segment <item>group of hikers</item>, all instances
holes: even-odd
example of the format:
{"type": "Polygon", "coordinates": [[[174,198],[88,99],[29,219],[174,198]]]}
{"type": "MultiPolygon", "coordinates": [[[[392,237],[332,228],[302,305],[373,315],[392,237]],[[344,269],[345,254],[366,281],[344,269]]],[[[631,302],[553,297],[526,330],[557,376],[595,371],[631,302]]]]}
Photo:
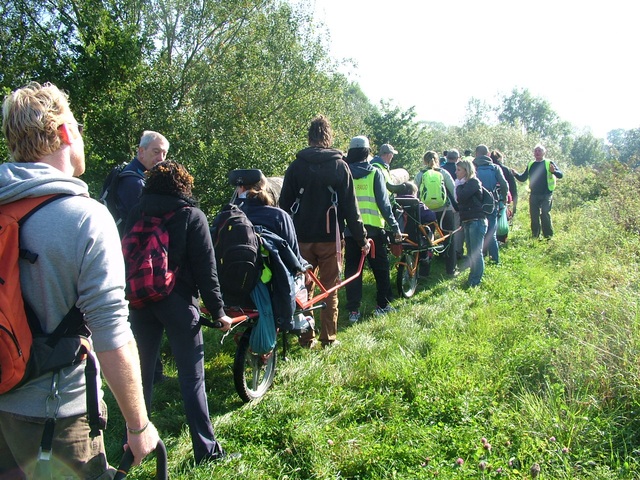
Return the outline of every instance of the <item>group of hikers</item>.
{"type": "MultiPolygon", "coordinates": [[[[165,379],[159,353],[165,331],[173,355],[196,464],[233,457],[217,442],[210,419],[204,380],[204,348],[201,320],[202,305],[225,332],[231,325],[220,280],[211,226],[192,194],[194,179],[182,164],[167,158],[170,142],[158,132],[144,131],[135,158],[119,171],[111,196],[117,207],[109,209],[89,197],[88,186],[78,178],[85,172],[83,130],[70,109],[68,97],[54,85],[32,83],[5,96],[2,129],[13,161],[0,165],[0,215],[33,197],[53,196],[42,208],[14,217],[19,228],[19,250],[38,254],[18,261],[24,310],[45,336],[51,335],[76,306],[81,320],[67,327],[66,336],[82,336],[88,346],[74,362],[43,369],[0,392],[0,478],[31,478],[44,471],[52,478],[111,478],[115,470],[107,463],[102,431],[93,426],[91,412],[95,412],[103,429],[107,419],[99,378],[102,371],[126,422],[123,445],[132,451],[135,465],[156,448],[160,437],[150,418],[154,385],[165,379]],[[160,295],[134,253],[149,248],[150,231],[169,246],[166,252],[155,256],[165,262],[160,295]],[[91,373],[84,372],[88,356],[100,367],[91,373]]],[[[553,234],[550,213],[555,179],[563,176],[555,163],[544,159],[544,147],[536,145],[533,160],[521,175],[503,166],[501,153],[479,144],[473,159],[452,149],[441,160],[434,150],[424,154],[424,167],[413,180],[394,185],[390,167],[396,148],[384,143],[374,157],[367,136],[352,137],[346,154],[332,147],[333,133],[329,120],[322,114],[312,119],[308,131],[308,147],[301,149],[286,170],[278,199],[269,191],[267,179],[261,174],[249,183],[238,181],[234,199],[252,223],[273,232],[287,244],[305,270],[313,268],[325,289],[338,284],[343,273],[348,278],[357,272],[362,255],[366,256],[376,282],[376,316],[393,312],[388,245],[404,240],[394,199],[405,195],[421,199],[421,223],[438,222],[444,231],[454,231],[461,225],[465,235],[451,235],[444,255],[447,275],[455,275],[464,243],[470,268],[469,286],[479,285],[484,271],[484,250],[496,264],[499,260],[496,226],[501,209],[510,203],[515,214],[517,199],[514,179],[529,182],[532,236],[553,234]],[[499,198],[500,206],[488,215],[483,208],[483,186],[499,198]]],[[[318,331],[309,327],[298,336],[302,348],[327,347],[338,344],[338,294],[329,295],[320,314],[318,331]]],[[[346,285],[346,307],[350,322],[362,319],[362,274],[346,285]]]]}

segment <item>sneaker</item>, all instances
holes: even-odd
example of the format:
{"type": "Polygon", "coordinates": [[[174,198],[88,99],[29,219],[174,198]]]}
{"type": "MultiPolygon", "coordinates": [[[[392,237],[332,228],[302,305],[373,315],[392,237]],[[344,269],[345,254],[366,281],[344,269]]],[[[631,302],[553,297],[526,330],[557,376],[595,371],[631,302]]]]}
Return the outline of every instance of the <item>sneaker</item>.
{"type": "Polygon", "coordinates": [[[297,335],[301,335],[309,331],[314,330],[315,326],[314,319],[312,316],[304,316],[303,314],[299,314],[294,317],[293,328],[290,332],[297,335]]]}
{"type": "Polygon", "coordinates": [[[351,323],[355,323],[360,319],[361,315],[359,311],[353,311],[349,313],[349,320],[351,323]]]}
{"type": "Polygon", "coordinates": [[[377,316],[379,316],[394,312],[398,311],[397,310],[389,304],[387,306],[383,307],[376,306],[374,313],[377,316]]]}

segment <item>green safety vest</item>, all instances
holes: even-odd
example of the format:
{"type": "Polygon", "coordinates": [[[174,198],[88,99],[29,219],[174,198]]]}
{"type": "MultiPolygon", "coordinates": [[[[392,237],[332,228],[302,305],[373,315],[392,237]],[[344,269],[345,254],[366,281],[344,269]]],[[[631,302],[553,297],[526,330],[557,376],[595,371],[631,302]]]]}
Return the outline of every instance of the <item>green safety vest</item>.
{"type": "MultiPolygon", "coordinates": [[[[548,189],[552,192],[553,192],[556,186],[556,177],[550,171],[550,167],[551,161],[546,159],[543,159],[547,173],[547,179],[548,189]]],[[[530,180],[530,168],[535,162],[535,160],[529,163],[528,168],[529,178],[530,180]]]]}
{"type": "Polygon", "coordinates": [[[357,199],[363,223],[372,226],[380,228],[384,227],[384,220],[377,206],[374,189],[375,171],[374,171],[364,177],[353,180],[357,199]]]}

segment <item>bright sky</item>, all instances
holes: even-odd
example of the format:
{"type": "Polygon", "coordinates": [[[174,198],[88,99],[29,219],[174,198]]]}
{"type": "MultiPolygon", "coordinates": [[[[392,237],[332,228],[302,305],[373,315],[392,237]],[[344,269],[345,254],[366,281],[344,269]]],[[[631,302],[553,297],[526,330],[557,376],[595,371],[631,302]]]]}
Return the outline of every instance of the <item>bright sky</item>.
{"type": "Polygon", "coordinates": [[[352,58],[357,64],[356,68],[345,68],[341,71],[359,83],[363,91],[373,103],[386,98],[404,110],[415,105],[418,120],[435,121],[450,125],[462,125],[468,102],[473,96],[496,106],[500,95],[510,94],[514,87],[529,90],[533,96],[545,99],[561,119],[580,129],[588,127],[595,136],[604,138],[611,129],[640,129],[640,100],[638,72],[640,2],[636,0],[581,1],[571,0],[539,0],[527,2],[508,0],[310,0],[317,21],[323,22],[330,31],[330,54],[335,59],[352,58]]]}

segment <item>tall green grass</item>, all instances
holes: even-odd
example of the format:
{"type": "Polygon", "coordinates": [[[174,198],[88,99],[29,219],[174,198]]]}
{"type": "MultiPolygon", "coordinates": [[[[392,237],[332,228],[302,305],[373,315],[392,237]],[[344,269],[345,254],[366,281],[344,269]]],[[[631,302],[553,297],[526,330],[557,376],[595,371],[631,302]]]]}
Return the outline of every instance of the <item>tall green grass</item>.
{"type": "MultiPolygon", "coordinates": [[[[520,209],[507,244],[501,249],[501,265],[488,265],[481,288],[466,289],[467,271],[455,278],[446,278],[441,260],[436,259],[430,278],[422,280],[414,298],[394,301],[399,312],[374,318],[375,290],[370,272],[365,273],[364,319],[352,326],[341,311],[339,334],[341,344],[330,349],[309,351],[293,346],[287,362],[280,362],[274,386],[261,401],[244,405],[234,392],[231,369],[235,345],[230,335],[221,346],[221,333],[207,330],[207,381],[212,418],[217,435],[227,450],[244,454],[239,460],[194,467],[176,379],[156,387],[153,417],[167,445],[171,477],[189,479],[388,479],[467,478],[640,479],[639,363],[640,341],[638,299],[640,272],[639,174],[617,167],[599,172],[581,169],[569,170],[558,186],[553,213],[555,236],[548,241],[530,239],[526,192],[522,189],[520,209]]],[[[107,435],[111,463],[117,462],[122,424],[115,403],[109,398],[112,415],[107,435]]],[[[153,459],[130,473],[130,478],[153,478],[153,459]]],[[[175,376],[169,352],[165,351],[169,374],[175,376]]]]}

